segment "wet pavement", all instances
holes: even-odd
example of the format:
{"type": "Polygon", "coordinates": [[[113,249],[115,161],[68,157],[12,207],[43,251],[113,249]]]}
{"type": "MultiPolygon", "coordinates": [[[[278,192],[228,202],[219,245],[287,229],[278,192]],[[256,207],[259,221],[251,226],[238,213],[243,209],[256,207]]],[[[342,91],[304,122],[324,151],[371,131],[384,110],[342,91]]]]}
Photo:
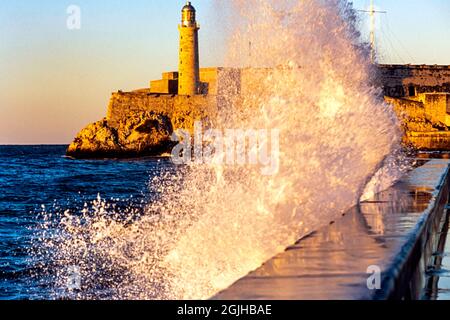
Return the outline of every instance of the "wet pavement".
{"type": "MultiPolygon", "coordinates": [[[[377,195],[374,199],[362,203],[345,214],[341,219],[301,240],[281,254],[268,261],[260,268],[241,279],[229,288],[218,294],[214,299],[239,299],[298,300],[335,299],[340,300],[386,298],[391,289],[388,284],[380,290],[368,287],[368,278],[374,275],[368,271],[380,269],[384,284],[405,280],[398,276],[399,270],[415,279],[412,283],[405,283],[400,286],[412,288],[408,295],[418,298],[426,284],[425,269],[429,267],[429,257],[417,257],[417,266],[405,266],[407,261],[415,261],[412,257],[419,239],[423,236],[425,228],[429,228],[428,220],[436,220],[432,228],[442,228],[440,215],[435,217],[434,212],[443,212],[448,200],[448,160],[431,160],[413,171],[404,179],[388,190],[377,195]]],[[[441,277],[438,283],[440,289],[439,298],[449,297],[450,281],[450,242],[447,242],[447,253],[442,255],[441,277]]],[[[431,250],[430,256],[435,251],[426,247],[422,250],[424,254],[431,250]]],[[[434,247],[435,240],[427,241],[434,247]]]]}

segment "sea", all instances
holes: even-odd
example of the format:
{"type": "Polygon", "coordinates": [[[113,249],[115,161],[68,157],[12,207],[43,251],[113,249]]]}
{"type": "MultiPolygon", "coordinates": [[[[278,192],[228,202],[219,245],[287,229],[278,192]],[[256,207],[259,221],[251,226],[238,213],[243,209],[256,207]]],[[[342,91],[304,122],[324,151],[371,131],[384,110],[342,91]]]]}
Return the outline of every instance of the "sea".
{"type": "MultiPolygon", "coordinates": [[[[40,250],[42,226],[58,225],[61,214],[48,214],[52,213],[77,212],[99,199],[115,206],[121,214],[128,214],[138,215],[144,212],[147,204],[158,198],[158,194],[152,186],[153,179],[172,175],[180,170],[167,158],[117,159],[76,160],[65,156],[66,145],[42,145],[40,146],[0,146],[0,300],[47,300],[58,299],[52,265],[43,254],[35,254],[40,250]],[[54,219],[53,223],[47,219],[54,219]]],[[[430,299],[448,298],[448,282],[442,282],[449,278],[440,271],[442,287],[430,293],[430,299]]],[[[417,158],[449,158],[449,153],[421,153],[417,158]]],[[[450,254],[450,244],[446,243],[445,258],[450,254]]]]}
{"type": "Polygon", "coordinates": [[[62,212],[82,208],[84,204],[101,199],[129,209],[143,210],[145,204],[154,196],[149,187],[151,179],[165,172],[175,169],[170,160],[162,158],[153,158],[122,160],[75,160],[65,156],[66,145],[44,145],[40,146],[0,146],[0,300],[33,300],[50,299],[54,298],[53,285],[47,273],[52,269],[45,265],[46,261],[39,261],[34,254],[39,227],[43,224],[43,211],[56,210],[62,212]]]}

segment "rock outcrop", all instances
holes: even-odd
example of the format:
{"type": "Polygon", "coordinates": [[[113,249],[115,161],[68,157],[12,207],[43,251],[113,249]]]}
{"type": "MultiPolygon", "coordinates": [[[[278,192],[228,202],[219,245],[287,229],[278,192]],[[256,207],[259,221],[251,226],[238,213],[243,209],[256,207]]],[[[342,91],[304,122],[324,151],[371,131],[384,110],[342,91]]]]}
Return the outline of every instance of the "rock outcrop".
{"type": "Polygon", "coordinates": [[[215,95],[202,95],[188,96],[152,94],[149,89],[142,89],[129,92],[120,91],[112,93],[107,110],[106,118],[102,120],[89,125],[79,133],[67,150],[67,155],[76,158],[125,158],[149,156],[159,156],[171,152],[175,144],[171,139],[173,132],[178,129],[182,129],[192,132],[196,121],[201,121],[206,124],[217,117],[217,100],[215,95]]]}
{"type": "Polygon", "coordinates": [[[142,112],[140,113],[130,114],[129,117],[121,119],[120,123],[112,123],[106,119],[90,124],[79,133],[67,150],[67,155],[76,158],[120,158],[150,156],[157,156],[170,151],[175,144],[171,140],[171,136],[173,129],[170,119],[165,115],[152,112],[142,112]]]}

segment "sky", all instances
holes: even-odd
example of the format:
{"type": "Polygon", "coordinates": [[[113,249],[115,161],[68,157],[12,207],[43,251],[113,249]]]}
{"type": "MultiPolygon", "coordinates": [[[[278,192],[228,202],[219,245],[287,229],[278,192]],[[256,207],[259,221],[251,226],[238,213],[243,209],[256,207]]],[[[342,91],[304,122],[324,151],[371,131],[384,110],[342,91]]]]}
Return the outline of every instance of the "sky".
{"type": "MultiPolygon", "coordinates": [[[[180,10],[185,0],[14,0],[0,0],[0,144],[68,144],[81,128],[104,117],[111,92],[148,87],[150,79],[159,79],[162,72],[177,69],[178,41],[178,25],[180,18],[180,10]],[[67,23],[69,16],[67,10],[70,5],[77,5],[81,11],[80,29],[68,30],[67,23]]],[[[383,63],[450,64],[450,0],[375,0],[376,9],[388,12],[377,14],[376,27],[378,53],[383,63]]],[[[224,48],[223,31],[215,2],[229,0],[192,0],[198,12],[198,20],[201,24],[200,39],[201,67],[222,65],[224,48]]],[[[361,26],[364,37],[368,37],[369,20],[366,13],[361,13],[361,26]]],[[[369,7],[369,0],[353,0],[354,6],[363,10],[369,7]]]]}

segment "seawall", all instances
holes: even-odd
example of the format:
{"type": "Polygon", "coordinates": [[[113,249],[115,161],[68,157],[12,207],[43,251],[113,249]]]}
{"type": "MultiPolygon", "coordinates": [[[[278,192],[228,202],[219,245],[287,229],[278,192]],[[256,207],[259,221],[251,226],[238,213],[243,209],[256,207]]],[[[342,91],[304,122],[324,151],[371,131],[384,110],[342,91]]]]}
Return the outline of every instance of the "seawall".
{"type": "Polygon", "coordinates": [[[449,201],[449,162],[442,160],[432,160],[417,168],[393,187],[377,195],[372,200],[363,202],[345,214],[342,218],[302,239],[277,256],[266,262],[262,266],[217,295],[212,299],[227,300],[274,299],[302,300],[329,299],[343,300],[364,299],[422,299],[428,286],[426,270],[437,262],[435,254],[439,246],[440,233],[443,229],[447,214],[446,206],[449,201]],[[379,288],[368,278],[374,274],[368,272],[381,271],[379,288]],[[368,287],[368,280],[371,285],[376,287],[368,287]]]}

